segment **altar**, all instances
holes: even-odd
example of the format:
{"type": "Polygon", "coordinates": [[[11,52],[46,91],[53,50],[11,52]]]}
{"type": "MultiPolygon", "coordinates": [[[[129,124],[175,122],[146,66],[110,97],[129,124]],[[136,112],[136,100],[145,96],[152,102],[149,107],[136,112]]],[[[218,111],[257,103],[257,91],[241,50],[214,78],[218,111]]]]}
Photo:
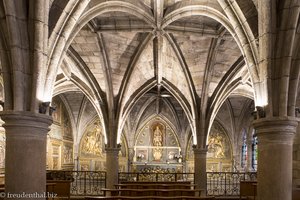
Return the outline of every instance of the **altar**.
{"type": "Polygon", "coordinates": [[[183,172],[183,166],[181,150],[177,135],[171,127],[160,119],[156,119],[148,122],[140,131],[137,135],[134,148],[134,156],[132,164],[132,170],[138,172],[148,170],[152,171],[155,169],[165,170],[169,172],[183,172]]]}

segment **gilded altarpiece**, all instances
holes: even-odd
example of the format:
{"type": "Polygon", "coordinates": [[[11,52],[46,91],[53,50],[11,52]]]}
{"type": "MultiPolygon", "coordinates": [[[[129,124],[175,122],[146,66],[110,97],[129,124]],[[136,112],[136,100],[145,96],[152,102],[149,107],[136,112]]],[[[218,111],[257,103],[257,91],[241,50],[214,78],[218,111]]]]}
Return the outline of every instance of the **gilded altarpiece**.
{"type": "MultiPolygon", "coordinates": [[[[232,147],[228,136],[225,130],[218,122],[214,122],[211,129],[207,142],[208,151],[207,152],[207,171],[210,172],[217,172],[221,171],[224,172],[228,172],[232,171],[232,147]]],[[[189,144],[187,150],[187,172],[193,172],[194,170],[194,155],[192,145],[192,139],[190,139],[189,144]]]]}
{"type": "MultiPolygon", "coordinates": [[[[90,171],[94,170],[99,171],[106,171],[106,157],[104,140],[103,129],[99,119],[96,119],[87,126],[80,142],[80,153],[79,160],[80,170],[86,171],[90,171]]],[[[119,167],[120,171],[125,171],[127,164],[126,149],[126,145],[124,137],[121,137],[121,149],[119,155],[119,167]]]]}
{"type": "Polygon", "coordinates": [[[80,153],[79,160],[80,170],[86,171],[97,170],[106,170],[105,164],[104,147],[104,141],[103,130],[101,124],[99,120],[96,120],[89,124],[85,130],[80,143],[80,153]]]}
{"type": "Polygon", "coordinates": [[[51,104],[55,109],[52,115],[53,119],[53,123],[50,128],[52,128],[48,134],[47,143],[47,169],[59,170],[63,169],[64,170],[71,170],[74,168],[73,149],[73,138],[72,129],[69,116],[65,107],[59,97],[54,97],[51,104]]]}
{"type": "Polygon", "coordinates": [[[134,170],[141,171],[145,168],[154,167],[167,168],[174,169],[178,171],[182,171],[182,163],[181,148],[178,139],[177,135],[171,127],[170,125],[160,118],[156,117],[146,123],[139,131],[136,135],[134,150],[135,154],[133,160],[134,170]]]}

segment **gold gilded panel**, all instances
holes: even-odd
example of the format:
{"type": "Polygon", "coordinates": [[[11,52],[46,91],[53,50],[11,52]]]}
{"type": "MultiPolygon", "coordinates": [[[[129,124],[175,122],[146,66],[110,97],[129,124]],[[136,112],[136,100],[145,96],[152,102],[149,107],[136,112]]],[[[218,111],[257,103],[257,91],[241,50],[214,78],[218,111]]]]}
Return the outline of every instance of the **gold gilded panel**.
{"type": "Polygon", "coordinates": [[[102,128],[99,121],[98,121],[93,124],[93,125],[88,127],[82,139],[81,138],[81,143],[80,148],[81,146],[80,153],[81,151],[81,156],[86,157],[95,157],[95,156],[99,157],[103,157],[103,148],[102,150],[103,145],[103,141],[102,128]]]}

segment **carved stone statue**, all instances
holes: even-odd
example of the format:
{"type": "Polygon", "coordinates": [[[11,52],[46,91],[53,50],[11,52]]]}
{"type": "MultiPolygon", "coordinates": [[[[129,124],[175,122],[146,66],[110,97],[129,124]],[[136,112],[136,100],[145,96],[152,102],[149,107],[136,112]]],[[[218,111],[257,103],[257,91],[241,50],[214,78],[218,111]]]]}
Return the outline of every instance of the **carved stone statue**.
{"type": "Polygon", "coordinates": [[[163,138],[162,133],[157,125],[153,135],[153,145],[156,146],[162,146],[163,138]]]}
{"type": "Polygon", "coordinates": [[[158,147],[153,149],[153,157],[155,161],[161,160],[162,156],[162,148],[159,148],[163,146],[163,134],[161,130],[160,131],[159,126],[156,126],[156,129],[154,130],[153,137],[153,146],[158,147]]]}

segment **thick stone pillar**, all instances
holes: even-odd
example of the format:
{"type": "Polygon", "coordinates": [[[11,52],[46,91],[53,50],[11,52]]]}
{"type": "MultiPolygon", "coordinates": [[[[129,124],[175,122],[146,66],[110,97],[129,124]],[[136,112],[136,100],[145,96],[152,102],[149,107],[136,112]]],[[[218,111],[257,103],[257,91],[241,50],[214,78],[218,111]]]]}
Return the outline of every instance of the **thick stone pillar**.
{"type": "Polygon", "coordinates": [[[295,118],[283,117],[278,117],[276,118],[264,118],[255,120],[253,124],[257,134],[258,140],[258,200],[292,200],[292,150],[293,140],[296,129],[298,122],[295,118]]]}
{"type": "Polygon", "coordinates": [[[114,185],[118,183],[119,162],[119,158],[118,156],[120,149],[121,148],[106,148],[106,173],[107,171],[106,187],[110,189],[114,189],[115,187],[114,185]]]}
{"type": "MultiPolygon", "coordinates": [[[[0,113],[1,118],[5,122],[3,126],[6,132],[6,144],[5,177],[5,191],[7,195],[12,194],[18,195],[27,194],[37,195],[30,198],[23,198],[26,199],[46,199],[39,196],[46,191],[46,142],[47,134],[50,130],[49,127],[52,122],[52,118],[48,115],[32,113],[32,112],[5,111],[0,113]]],[[[18,197],[7,197],[7,199],[21,199],[18,197]]]]}
{"type": "Polygon", "coordinates": [[[205,191],[201,193],[201,197],[202,196],[206,195],[207,184],[206,165],[207,149],[204,149],[194,148],[194,167],[195,177],[194,181],[197,189],[202,189],[205,191]]]}

